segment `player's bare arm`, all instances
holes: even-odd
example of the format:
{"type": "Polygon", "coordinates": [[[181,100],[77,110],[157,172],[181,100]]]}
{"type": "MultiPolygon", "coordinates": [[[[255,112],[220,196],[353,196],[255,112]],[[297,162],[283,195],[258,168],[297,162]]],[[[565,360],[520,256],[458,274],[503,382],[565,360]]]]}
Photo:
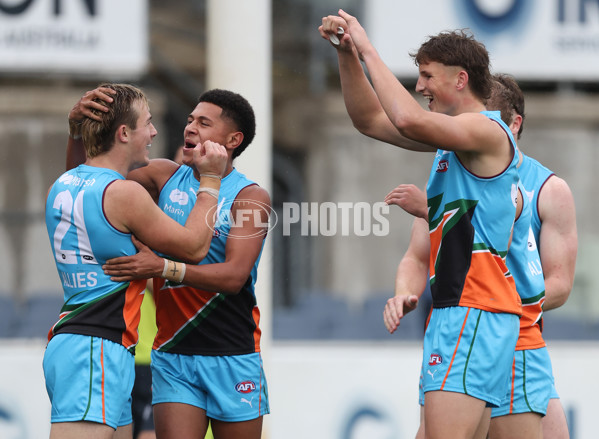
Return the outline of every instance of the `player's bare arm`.
{"type": "MultiPolygon", "coordinates": [[[[225,262],[221,263],[200,265],[187,265],[183,282],[187,285],[205,290],[228,294],[235,294],[239,292],[247,280],[254,264],[259,254],[268,229],[268,222],[270,210],[270,197],[264,189],[256,185],[245,187],[239,194],[230,213],[236,225],[231,228],[231,234],[227,237],[225,262]]],[[[163,259],[144,249],[134,256],[122,257],[109,260],[104,268],[105,273],[111,276],[116,281],[124,281],[162,276],[164,264],[163,259]]],[[[168,252],[164,254],[173,254],[168,252]]]]}
{"type": "Polygon", "coordinates": [[[387,194],[384,200],[387,205],[396,205],[400,207],[408,213],[416,217],[422,218],[428,221],[428,209],[426,193],[415,185],[411,184],[401,184],[387,194]]]}
{"type": "Polygon", "coordinates": [[[548,179],[539,194],[539,215],[542,222],[539,243],[539,251],[545,279],[546,299],[543,310],[550,310],[563,305],[568,298],[573,285],[578,243],[576,221],[576,213],[574,201],[570,188],[564,180],[554,175],[548,179]]]}
{"type": "MultiPolygon", "coordinates": [[[[401,135],[397,128],[392,124],[380,103],[376,94],[365,74],[353,42],[347,33],[339,37],[340,43],[332,46],[337,49],[341,87],[346,108],[354,126],[360,133],[375,139],[410,150],[431,152],[435,149],[428,145],[416,142],[401,135]]],[[[338,16],[331,16],[323,17],[319,31],[323,39],[329,40],[330,35],[340,27],[346,26],[346,22],[338,16]]]]}
{"type": "MultiPolygon", "coordinates": [[[[461,153],[460,158],[464,155],[464,160],[471,162],[472,167],[467,166],[471,171],[484,176],[495,175],[505,168],[511,159],[513,153],[507,137],[499,126],[479,112],[485,109],[483,104],[465,92],[461,98],[462,115],[444,114],[423,109],[420,105],[403,86],[383,62],[369,40],[363,28],[354,17],[340,10],[338,15],[346,21],[346,27],[360,57],[364,61],[372,79],[374,89],[379,101],[392,124],[399,130],[400,134],[415,141],[427,144],[435,148],[439,147],[461,153]],[[479,154],[488,158],[471,157],[479,154]]],[[[439,68],[440,64],[435,64],[427,75],[439,77],[458,90],[467,87],[468,75],[458,67],[439,68]]],[[[451,107],[445,111],[452,112],[451,107]]],[[[428,93],[423,89],[422,94],[428,93]]]]}
{"type": "Polygon", "coordinates": [[[216,206],[216,199],[207,195],[204,203],[198,203],[184,227],[163,213],[154,202],[145,189],[135,182],[124,180],[117,180],[107,188],[104,204],[107,219],[119,230],[126,233],[133,233],[141,240],[157,250],[191,262],[198,262],[204,258],[209,248],[211,236],[211,230],[206,227],[205,219],[207,210],[216,206]],[[124,210],[123,206],[128,206],[124,210]]]}
{"type": "MultiPolygon", "coordinates": [[[[132,233],[156,250],[189,261],[198,262],[204,258],[209,249],[215,217],[209,213],[215,210],[221,182],[220,178],[202,177],[200,181],[200,188],[204,192],[198,192],[197,199],[184,227],[163,213],[142,186],[135,182],[127,180],[116,180],[107,188],[103,206],[107,219],[119,230],[132,233]]],[[[209,174],[221,176],[225,169],[228,157],[224,146],[208,141],[194,149],[194,164],[209,174]]]]}
{"type": "Polygon", "coordinates": [[[383,320],[386,327],[390,333],[394,333],[400,325],[401,319],[409,312],[415,309],[428,281],[428,269],[430,249],[430,241],[428,229],[428,222],[421,218],[415,218],[412,228],[410,243],[408,248],[398,267],[395,282],[395,296],[388,300],[383,312],[383,320]]]}

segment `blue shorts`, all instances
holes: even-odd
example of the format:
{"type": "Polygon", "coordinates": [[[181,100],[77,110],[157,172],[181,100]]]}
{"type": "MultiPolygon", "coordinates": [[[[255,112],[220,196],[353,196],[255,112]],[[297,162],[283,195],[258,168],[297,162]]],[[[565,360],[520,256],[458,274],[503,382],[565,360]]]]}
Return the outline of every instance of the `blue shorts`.
{"type": "Polygon", "coordinates": [[[551,361],[546,347],[536,349],[515,351],[510,377],[510,385],[500,406],[492,409],[492,417],[504,416],[510,414],[527,413],[531,412],[545,415],[551,394],[554,389],[551,361]]]}
{"type": "Polygon", "coordinates": [[[58,334],[51,339],[47,346],[43,360],[43,367],[46,383],[46,387],[52,407],[51,416],[51,423],[85,421],[90,421],[105,424],[115,429],[132,423],[131,406],[131,393],[134,381],[134,356],[121,345],[102,338],[76,334],[58,334]]]}
{"type": "Polygon", "coordinates": [[[153,404],[166,403],[183,403],[195,406],[205,410],[208,417],[225,422],[240,422],[254,419],[269,413],[268,393],[260,353],[231,356],[210,356],[174,354],[153,350],[151,359],[153,404]]]}
{"type": "Polygon", "coordinates": [[[504,397],[515,347],[519,332],[519,316],[512,314],[487,312],[476,308],[458,307],[434,308],[425,334],[423,354],[423,393],[431,391],[446,391],[462,393],[486,401],[488,406],[499,406],[504,397]]]}

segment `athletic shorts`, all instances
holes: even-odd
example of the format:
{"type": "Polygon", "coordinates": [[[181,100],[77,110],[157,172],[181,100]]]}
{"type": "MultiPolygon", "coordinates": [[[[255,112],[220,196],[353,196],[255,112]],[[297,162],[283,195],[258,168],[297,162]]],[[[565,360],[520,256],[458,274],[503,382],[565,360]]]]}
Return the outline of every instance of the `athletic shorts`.
{"type": "Polygon", "coordinates": [[[240,422],[254,419],[269,413],[268,393],[260,353],[231,356],[210,356],[174,354],[153,350],[151,359],[153,395],[152,404],[167,403],[183,403],[195,406],[205,410],[208,417],[225,422],[240,422]]]}
{"type": "Polygon", "coordinates": [[[46,388],[52,405],[51,416],[51,423],[89,421],[105,424],[115,429],[132,423],[131,406],[131,393],[134,381],[134,356],[121,345],[102,338],[76,334],[57,334],[48,343],[43,360],[43,367],[46,383],[46,388]]]}
{"type": "Polygon", "coordinates": [[[551,361],[546,347],[536,349],[515,351],[510,376],[510,385],[500,406],[492,409],[492,417],[502,416],[510,414],[527,413],[531,412],[540,414],[544,416],[553,390],[553,379],[551,361]]]}
{"type": "Polygon", "coordinates": [[[425,334],[423,354],[423,391],[446,391],[462,393],[486,401],[488,406],[499,406],[504,397],[519,330],[519,317],[513,314],[488,312],[476,308],[459,307],[434,308],[425,334]]]}

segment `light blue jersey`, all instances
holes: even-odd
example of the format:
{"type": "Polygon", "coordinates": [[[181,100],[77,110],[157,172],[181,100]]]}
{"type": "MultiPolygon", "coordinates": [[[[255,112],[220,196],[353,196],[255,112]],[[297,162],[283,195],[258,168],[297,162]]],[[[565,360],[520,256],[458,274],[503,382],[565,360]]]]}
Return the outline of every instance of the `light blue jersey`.
{"type": "Polygon", "coordinates": [[[542,305],[545,299],[545,287],[542,267],[536,242],[531,225],[532,215],[532,202],[526,194],[526,189],[521,183],[519,187],[523,196],[523,207],[520,215],[515,222],[511,245],[506,258],[507,265],[514,278],[517,291],[522,301],[522,316],[520,320],[520,332],[516,350],[540,348],[546,346],[541,334],[542,305]]]}
{"type": "Polygon", "coordinates": [[[521,313],[521,304],[505,262],[510,236],[516,213],[518,176],[516,166],[519,159],[516,146],[508,127],[501,120],[498,112],[484,111],[485,115],[500,125],[510,140],[513,156],[506,168],[497,175],[489,177],[478,176],[466,169],[455,152],[438,149],[429,178],[427,189],[429,212],[429,227],[431,243],[431,260],[430,264],[431,290],[434,308],[457,306],[472,307],[492,312],[521,313]]]}
{"type": "MultiPolygon", "coordinates": [[[[188,404],[204,409],[208,417],[225,422],[242,422],[257,418],[269,412],[268,392],[260,352],[261,331],[259,327],[260,313],[257,305],[254,288],[260,256],[259,254],[246,281],[238,294],[224,294],[159,279],[154,280],[158,329],[152,353],[153,404],[168,403],[188,404]]],[[[255,184],[235,169],[222,179],[217,208],[209,214],[217,214],[211,245],[208,254],[200,264],[217,264],[225,262],[226,241],[235,239],[236,227],[251,216],[255,201],[244,210],[246,202],[239,194],[245,187],[255,184]],[[233,217],[233,205],[237,218],[233,217]]],[[[181,166],[163,187],[160,194],[159,205],[164,212],[183,224],[195,202],[199,183],[188,166],[181,166]]]]}
{"type": "Polygon", "coordinates": [[[518,170],[522,182],[532,203],[532,222],[531,224],[536,242],[539,243],[541,224],[538,209],[538,197],[541,190],[546,182],[554,173],[536,160],[528,156],[523,154],[523,160],[518,170]]]}
{"type": "Polygon", "coordinates": [[[80,165],[59,177],[50,190],[46,202],[46,223],[52,249],[64,293],[64,303],[58,321],[47,334],[49,340],[44,356],[43,367],[47,390],[52,406],[51,422],[91,421],[108,425],[115,429],[131,423],[131,393],[134,377],[134,358],[132,354],[138,339],[139,312],[146,281],[114,282],[102,271],[102,265],[110,258],[133,255],[137,252],[131,240],[131,235],[117,230],[105,216],[103,202],[107,187],[116,180],[124,180],[123,176],[113,170],[85,165],[80,165]]]}
{"type": "Polygon", "coordinates": [[[64,303],[59,320],[53,327],[49,337],[59,332],[74,333],[107,338],[132,350],[137,341],[137,324],[142,296],[138,295],[144,290],[145,281],[127,282],[114,282],[102,271],[102,265],[110,258],[134,255],[137,251],[131,240],[131,234],[119,231],[109,222],[104,213],[103,200],[107,186],[116,180],[124,180],[123,176],[113,170],[83,164],[64,173],[50,189],[46,203],[46,223],[52,249],[64,293],[64,303]]]}
{"type": "MultiPolygon", "coordinates": [[[[259,311],[256,300],[254,289],[260,255],[258,255],[246,282],[238,294],[222,294],[210,292],[160,279],[155,279],[154,289],[161,292],[156,295],[158,331],[153,349],[187,355],[241,355],[260,351],[259,311]]],[[[238,197],[241,190],[255,183],[248,179],[234,168],[229,174],[222,179],[217,209],[209,214],[217,214],[211,245],[207,255],[199,264],[212,264],[224,262],[227,240],[235,237],[235,225],[248,219],[244,214],[244,201],[238,197]],[[238,218],[232,218],[232,208],[235,203],[238,218]]],[[[159,199],[159,207],[179,223],[184,224],[196,200],[196,193],[199,188],[199,182],[194,176],[192,168],[182,165],[162,188],[159,199]]],[[[251,209],[245,212],[251,215],[251,209]]]]}

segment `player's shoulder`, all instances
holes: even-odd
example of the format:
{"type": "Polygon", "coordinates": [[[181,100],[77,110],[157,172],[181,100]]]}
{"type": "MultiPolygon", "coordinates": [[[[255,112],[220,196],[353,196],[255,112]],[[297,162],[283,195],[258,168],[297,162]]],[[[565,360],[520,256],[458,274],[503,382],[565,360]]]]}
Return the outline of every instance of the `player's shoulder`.
{"type": "Polygon", "coordinates": [[[562,178],[554,174],[552,174],[547,180],[544,185],[541,192],[547,194],[551,196],[561,196],[572,197],[572,193],[570,188],[567,182],[562,178]]]}
{"type": "Polygon", "coordinates": [[[256,183],[253,183],[243,188],[239,193],[237,198],[241,197],[248,200],[253,200],[265,204],[269,206],[271,202],[269,193],[263,188],[256,183]]]}
{"type": "Polygon", "coordinates": [[[129,205],[141,199],[149,197],[149,195],[143,186],[135,180],[116,179],[106,188],[106,197],[114,198],[125,202],[129,205]]]}

